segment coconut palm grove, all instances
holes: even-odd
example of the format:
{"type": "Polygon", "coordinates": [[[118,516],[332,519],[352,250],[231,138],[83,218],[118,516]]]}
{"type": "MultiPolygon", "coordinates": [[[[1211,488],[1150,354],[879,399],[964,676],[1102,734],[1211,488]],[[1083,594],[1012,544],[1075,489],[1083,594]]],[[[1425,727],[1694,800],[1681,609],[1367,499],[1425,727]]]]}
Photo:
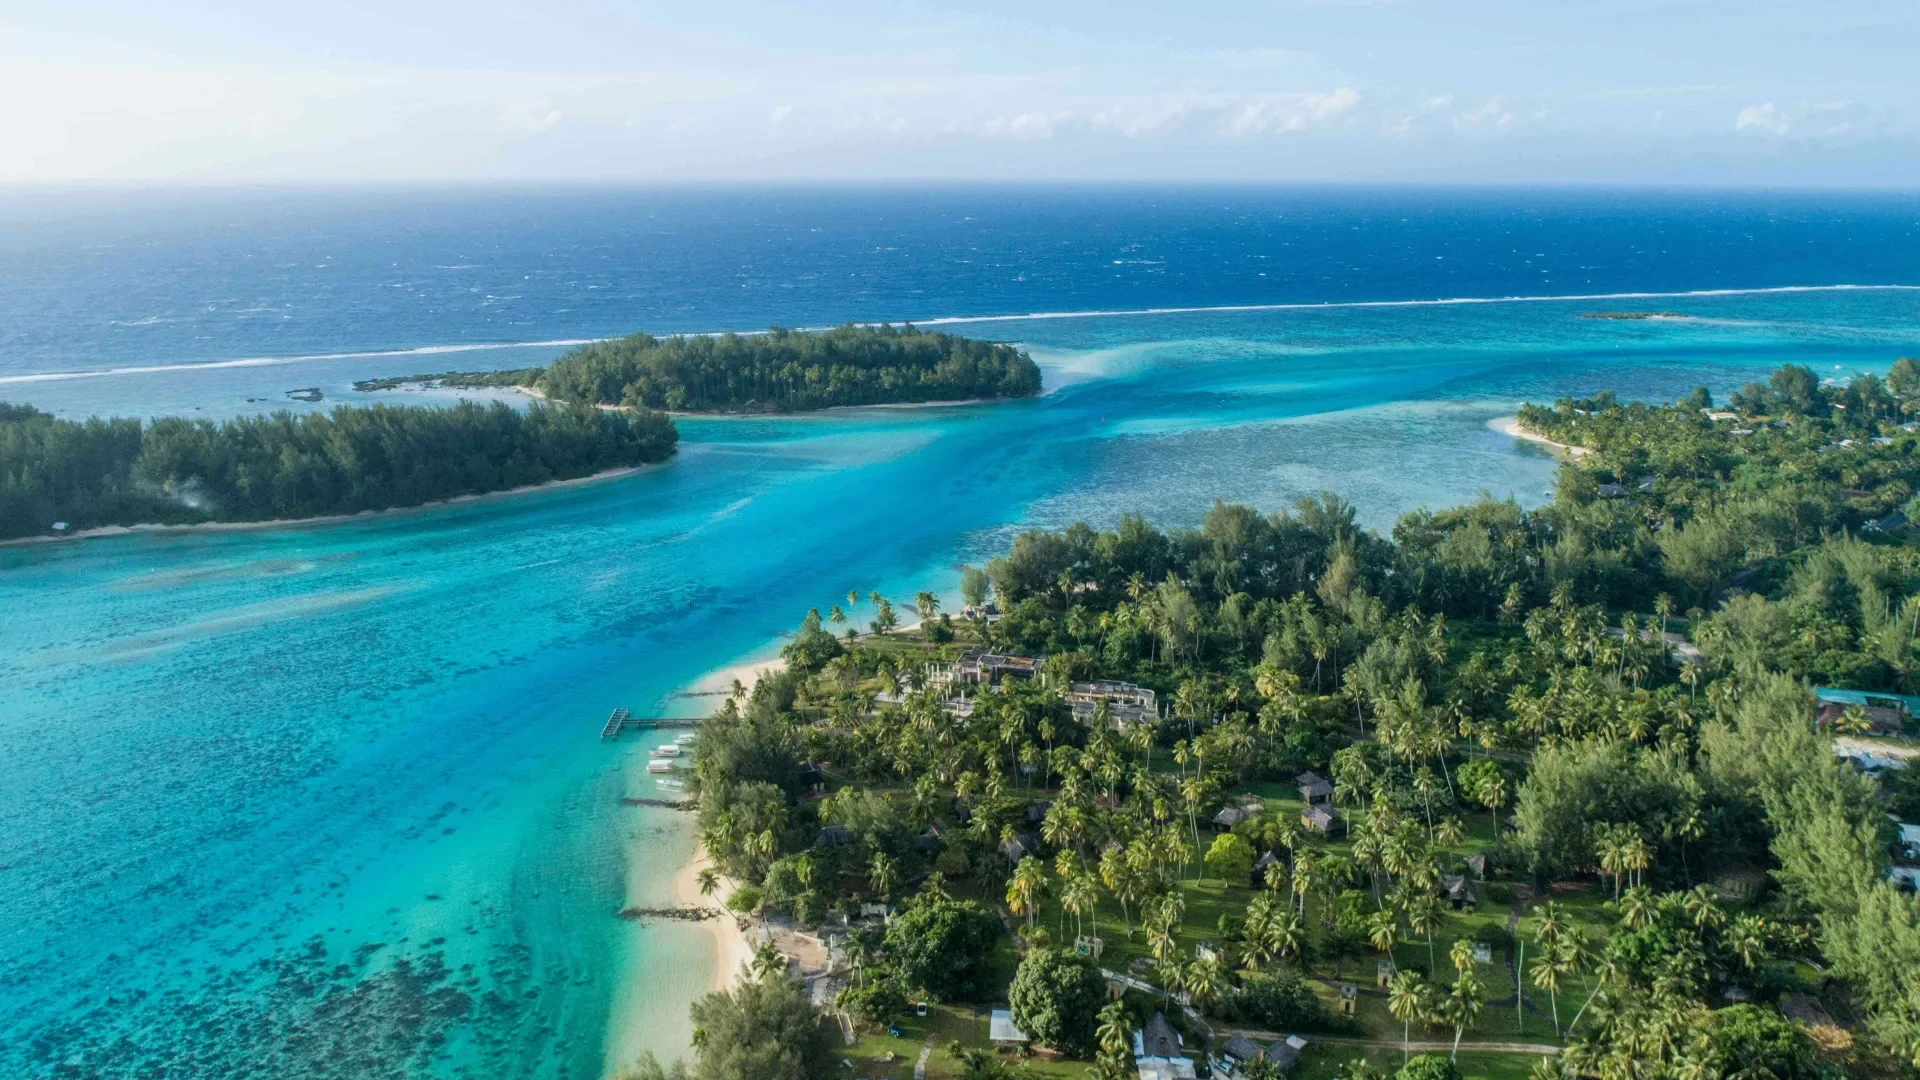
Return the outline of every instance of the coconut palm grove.
{"type": "Polygon", "coordinates": [[[1920,363],[1903,358],[1888,375],[1829,385],[1790,365],[1717,407],[1704,389],[1673,405],[1622,403],[1609,394],[1522,409],[1519,424],[1563,455],[1551,503],[1534,510],[1499,498],[1404,515],[1386,536],[1356,526],[1356,510],[1329,493],[1274,515],[1217,503],[1197,529],[1162,530],[1143,520],[1020,535],[1003,556],[964,572],[962,612],[920,593],[914,629],[878,594],[823,597],[784,647],[785,669],[735,691],[702,726],[689,787],[714,868],[702,886],[760,935],[754,971],[696,1006],[693,1059],[639,1071],[701,1077],[1247,1077],[1896,1077],[1920,1065],[1920,911],[1913,894],[1920,801],[1907,738],[1920,681],[1920,553],[1907,518],[1920,514],[1920,363]],[[784,976],[793,941],[814,942],[812,994],[784,976]]]}

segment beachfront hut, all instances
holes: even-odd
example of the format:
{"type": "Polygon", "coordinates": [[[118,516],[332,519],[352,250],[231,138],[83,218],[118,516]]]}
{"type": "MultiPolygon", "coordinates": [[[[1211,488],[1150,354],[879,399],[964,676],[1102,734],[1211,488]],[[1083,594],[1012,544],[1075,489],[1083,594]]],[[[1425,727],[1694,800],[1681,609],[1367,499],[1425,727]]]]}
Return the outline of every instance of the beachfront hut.
{"type": "Polygon", "coordinates": [[[1307,1045],[1307,1040],[1297,1035],[1289,1035],[1283,1040],[1270,1044],[1266,1049],[1266,1056],[1281,1073],[1288,1073],[1295,1064],[1307,1045]]]}
{"type": "Polygon", "coordinates": [[[1265,883],[1267,868],[1280,861],[1275,852],[1270,850],[1263,853],[1256,861],[1250,874],[1250,886],[1256,888],[1263,887],[1265,883]]]}
{"type": "Polygon", "coordinates": [[[1920,698],[1884,692],[1850,690],[1822,687],[1812,687],[1816,703],[1816,720],[1828,727],[1844,718],[1849,707],[1859,707],[1863,712],[1872,733],[1897,735],[1903,732],[1906,721],[1920,705],[1920,698]]]}
{"type": "Polygon", "coordinates": [[[1156,1012],[1141,1029],[1136,1029],[1134,1036],[1134,1054],[1139,1080],[1195,1080],[1194,1063],[1182,1053],[1180,1037],[1162,1012],[1156,1012]]]}
{"type": "Polygon", "coordinates": [[[1242,809],[1230,806],[1222,809],[1212,818],[1211,823],[1216,831],[1227,832],[1250,816],[1242,809]]]}
{"type": "Polygon", "coordinates": [[[1016,863],[1025,858],[1038,855],[1041,847],[1040,839],[1032,833],[1022,832],[1007,839],[1002,845],[1003,852],[1009,860],[1016,863]]]}
{"type": "Polygon", "coordinates": [[[1311,771],[1300,773],[1295,778],[1303,802],[1309,805],[1321,802],[1330,802],[1333,794],[1333,785],[1326,779],[1311,771]]]}
{"type": "Polygon", "coordinates": [[[1464,874],[1445,875],[1440,882],[1440,894],[1457,910],[1464,910],[1477,905],[1477,891],[1472,881],[1464,874]]]}
{"type": "Polygon", "coordinates": [[[1329,838],[1335,838],[1345,835],[1346,825],[1343,814],[1336,808],[1323,804],[1316,804],[1303,808],[1300,819],[1302,826],[1308,830],[1319,833],[1329,838]]]}

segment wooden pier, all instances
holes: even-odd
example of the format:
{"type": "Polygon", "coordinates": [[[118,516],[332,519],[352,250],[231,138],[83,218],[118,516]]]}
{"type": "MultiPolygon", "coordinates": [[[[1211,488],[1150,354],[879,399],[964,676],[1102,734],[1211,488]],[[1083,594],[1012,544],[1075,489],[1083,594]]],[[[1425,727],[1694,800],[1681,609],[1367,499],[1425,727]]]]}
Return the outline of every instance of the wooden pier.
{"type": "Polygon", "coordinates": [[[684,718],[633,717],[626,708],[619,708],[614,710],[604,725],[601,734],[603,740],[616,738],[625,730],[631,728],[662,729],[697,729],[701,723],[698,719],[684,718]]]}

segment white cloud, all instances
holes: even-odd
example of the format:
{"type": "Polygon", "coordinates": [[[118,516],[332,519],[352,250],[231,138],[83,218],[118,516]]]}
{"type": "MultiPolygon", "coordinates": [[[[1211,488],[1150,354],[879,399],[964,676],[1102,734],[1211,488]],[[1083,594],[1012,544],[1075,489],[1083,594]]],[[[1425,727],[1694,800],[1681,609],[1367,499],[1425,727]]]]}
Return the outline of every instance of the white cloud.
{"type": "Polygon", "coordinates": [[[790,103],[784,103],[777,106],[770,112],[768,120],[771,125],[780,125],[793,115],[796,107],[790,103]]]}
{"type": "Polygon", "coordinates": [[[1785,135],[1793,128],[1791,119],[1771,103],[1746,106],[1735,117],[1735,131],[1755,131],[1775,135],[1785,135]]]}
{"type": "Polygon", "coordinates": [[[990,137],[1014,139],[1020,141],[1034,141],[1050,139],[1055,135],[1057,126],[1072,119],[1072,113],[1063,111],[1054,113],[1031,112],[1005,117],[997,117],[980,126],[979,133],[990,137]]]}
{"type": "Polygon", "coordinates": [[[1453,116],[1452,125],[1455,131],[1464,134],[1474,134],[1508,130],[1513,126],[1515,116],[1504,104],[1501,96],[1495,96],[1476,109],[1453,116]]]}
{"type": "Polygon", "coordinates": [[[1349,86],[1324,93],[1276,95],[1244,98],[1227,110],[1221,121],[1221,130],[1237,136],[1293,133],[1331,122],[1352,111],[1360,101],[1360,93],[1349,86]]]}

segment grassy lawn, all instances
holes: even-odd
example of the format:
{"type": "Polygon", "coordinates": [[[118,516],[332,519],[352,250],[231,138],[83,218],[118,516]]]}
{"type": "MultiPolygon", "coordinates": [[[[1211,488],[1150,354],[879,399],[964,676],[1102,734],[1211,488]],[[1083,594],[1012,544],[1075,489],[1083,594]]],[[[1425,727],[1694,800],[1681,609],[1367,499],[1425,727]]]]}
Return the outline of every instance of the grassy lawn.
{"type": "MultiPolygon", "coordinates": [[[[947,1051],[948,1044],[956,1040],[969,1047],[986,1048],[990,1008],[961,1005],[934,1005],[926,1017],[904,1016],[893,1021],[902,1034],[894,1037],[883,1028],[875,1032],[860,1028],[855,1045],[845,1048],[844,1057],[853,1063],[853,1069],[842,1071],[847,1077],[871,1080],[912,1080],[915,1062],[926,1039],[932,1035],[934,1049],[928,1061],[927,1074],[929,1080],[952,1080],[960,1075],[960,1066],[947,1051]],[[891,1062],[883,1060],[890,1051],[895,1057],[891,1062]]],[[[1087,1062],[1060,1060],[1041,1053],[1025,1059],[1010,1053],[1004,1057],[1023,1073],[1040,1080],[1082,1080],[1091,1068],[1087,1062]]]]}
{"type": "MultiPolygon", "coordinates": [[[[1328,1080],[1345,1063],[1362,1056],[1390,1076],[1402,1065],[1404,1059],[1401,1050],[1310,1042],[1291,1074],[1293,1080],[1328,1080]]],[[[1473,1052],[1463,1048],[1455,1061],[1463,1076],[1469,1080],[1525,1080],[1537,1058],[1530,1054],[1473,1052]]]]}

